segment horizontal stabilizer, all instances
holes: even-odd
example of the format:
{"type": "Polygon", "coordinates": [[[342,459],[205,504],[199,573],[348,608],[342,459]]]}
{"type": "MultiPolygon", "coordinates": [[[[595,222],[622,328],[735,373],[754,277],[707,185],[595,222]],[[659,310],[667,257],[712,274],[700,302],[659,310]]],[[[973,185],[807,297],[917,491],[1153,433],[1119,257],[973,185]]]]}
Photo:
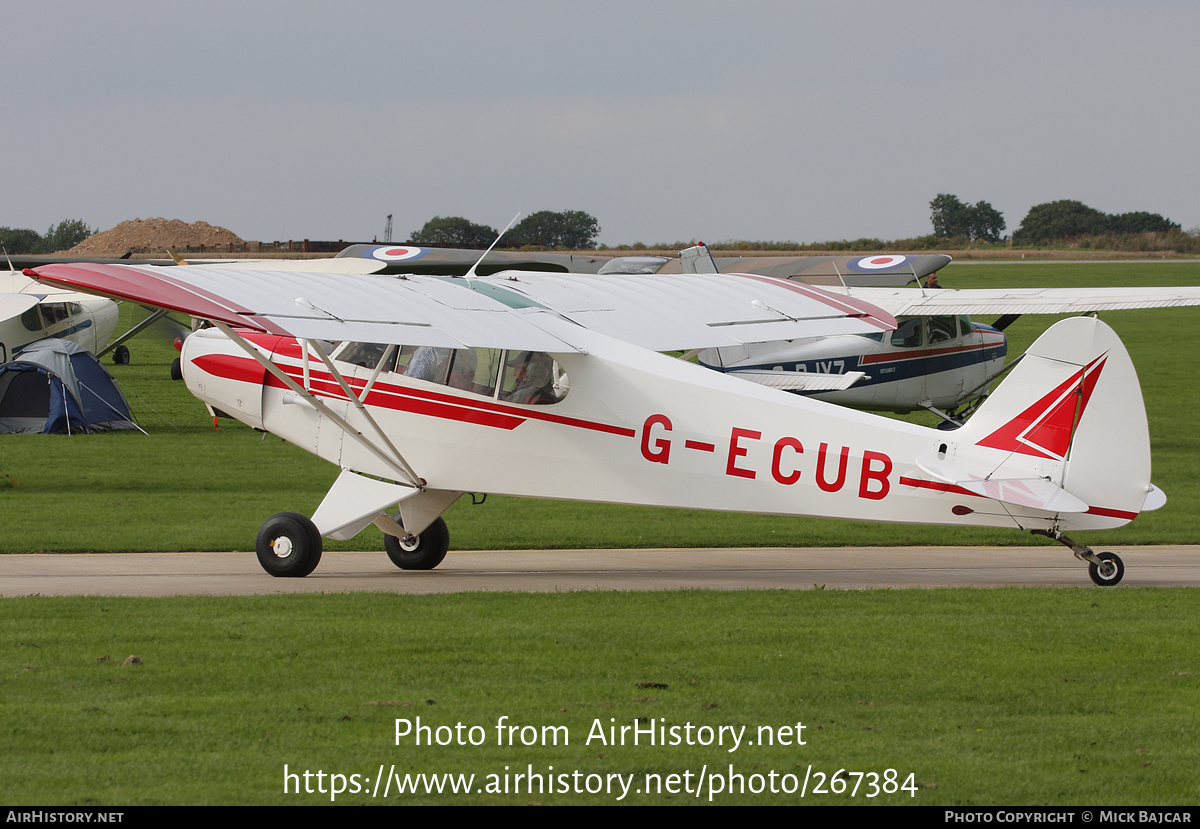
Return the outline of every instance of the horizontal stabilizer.
{"type": "Polygon", "coordinates": [[[1088,504],[1069,493],[1046,477],[1029,476],[1021,477],[1004,477],[997,475],[986,475],[955,468],[950,464],[926,458],[916,460],[918,467],[931,476],[943,482],[951,484],[983,497],[1010,504],[1058,513],[1083,513],[1088,511],[1088,504]]]}
{"type": "Polygon", "coordinates": [[[1166,494],[1159,488],[1151,484],[1144,503],[1142,507],[1142,511],[1151,511],[1156,510],[1164,506],[1167,500],[1166,494]]]}

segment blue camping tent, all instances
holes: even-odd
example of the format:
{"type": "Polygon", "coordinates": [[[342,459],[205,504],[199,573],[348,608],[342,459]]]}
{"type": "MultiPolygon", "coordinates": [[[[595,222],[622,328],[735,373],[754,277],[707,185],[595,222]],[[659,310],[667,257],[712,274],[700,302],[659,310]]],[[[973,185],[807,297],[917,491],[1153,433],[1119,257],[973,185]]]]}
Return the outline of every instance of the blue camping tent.
{"type": "Polygon", "coordinates": [[[77,433],[139,428],[132,421],[127,403],[110,375],[90,352],[74,342],[56,339],[46,339],[26,346],[16,358],[0,365],[0,433],[77,433]]]}

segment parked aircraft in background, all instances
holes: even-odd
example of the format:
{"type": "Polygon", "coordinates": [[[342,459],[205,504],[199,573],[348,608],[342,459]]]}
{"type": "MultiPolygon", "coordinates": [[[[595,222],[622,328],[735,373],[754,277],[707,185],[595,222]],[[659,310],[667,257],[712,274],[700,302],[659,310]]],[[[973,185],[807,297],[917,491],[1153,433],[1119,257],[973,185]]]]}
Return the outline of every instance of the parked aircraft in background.
{"type": "MultiPolygon", "coordinates": [[[[906,413],[923,408],[937,413],[948,425],[957,426],[985,399],[991,384],[1005,371],[1008,346],[1003,330],[1022,314],[1079,314],[1122,309],[1200,305],[1200,287],[1160,287],[997,289],[939,289],[920,286],[932,274],[930,257],[923,257],[925,268],[912,268],[917,287],[883,287],[864,284],[829,287],[830,292],[866,301],[894,315],[899,320],[896,331],[778,341],[702,350],[698,355],[701,365],[753,381],[858,409],[906,413]],[[969,315],[985,313],[997,318],[994,326],[973,321],[969,315]]],[[[683,251],[682,262],[687,273],[714,272],[716,265],[703,247],[683,251]]],[[[879,255],[877,261],[904,258],[879,255]]]]}
{"type": "Polygon", "coordinates": [[[273,576],[306,576],[319,562],[323,536],[346,540],[372,523],[384,532],[388,558],[404,569],[430,569],[442,561],[450,541],[442,513],[465,492],[893,522],[1008,527],[1056,538],[1089,564],[1090,577],[1101,586],[1119,583],[1125,570],[1119,556],[1075,544],[1065,533],[1119,526],[1166,501],[1150,481],[1150,449],[1146,417],[1134,368],[1118,337],[1098,319],[1071,318],[1052,327],[967,425],[952,434],[835,406],[735,379],[659,352],[745,346],[762,342],[894,331],[892,315],[867,303],[788,280],[752,275],[613,276],[511,272],[472,278],[304,273],[182,267],[170,270],[114,265],[54,265],[37,269],[39,281],[184,311],[217,327],[190,335],[183,348],[184,380],[200,399],[339,465],[342,472],[312,518],[286,511],[264,522],[256,543],[259,562],[273,576]]]}
{"type": "MultiPolygon", "coordinates": [[[[46,338],[70,339],[98,356],[104,352],[117,328],[118,320],[118,305],[111,300],[92,295],[44,286],[18,272],[0,273],[0,363],[13,358],[27,345],[46,338]]],[[[119,362],[128,362],[128,349],[121,351],[119,362]]]]}

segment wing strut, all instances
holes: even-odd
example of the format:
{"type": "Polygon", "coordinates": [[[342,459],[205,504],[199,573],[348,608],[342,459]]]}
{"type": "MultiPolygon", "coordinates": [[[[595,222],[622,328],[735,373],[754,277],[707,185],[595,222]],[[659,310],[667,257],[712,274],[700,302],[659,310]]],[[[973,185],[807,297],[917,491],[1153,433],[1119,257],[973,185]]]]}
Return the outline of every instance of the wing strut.
{"type": "Polygon", "coordinates": [[[291,390],[301,396],[341,428],[345,435],[358,442],[374,455],[400,474],[400,480],[418,489],[424,489],[425,483],[405,460],[369,414],[324,352],[316,342],[305,341],[305,347],[310,345],[334,376],[350,399],[354,402],[385,443],[390,452],[386,452],[337,414],[309,390],[300,386],[289,376],[225,323],[213,320],[215,326],[291,390]]]}
{"type": "Polygon", "coordinates": [[[97,358],[101,357],[113,350],[134,336],[140,333],[168,314],[168,309],[155,309],[147,318],[118,338],[109,343],[104,349],[96,354],[97,358]]]}
{"type": "MultiPolygon", "coordinates": [[[[399,465],[405,470],[416,487],[423,488],[426,484],[414,471],[366,408],[363,402],[384,364],[387,353],[380,359],[370,380],[364,388],[361,399],[352,389],[324,351],[316,341],[307,341],[337,381],[349,400],[353,403],[367,422],[371,425],[379,439],[386,445],[399,465]]],[[[371,442],[359,433],[355,432],[365,445],[374,446],[371,442]]]]}

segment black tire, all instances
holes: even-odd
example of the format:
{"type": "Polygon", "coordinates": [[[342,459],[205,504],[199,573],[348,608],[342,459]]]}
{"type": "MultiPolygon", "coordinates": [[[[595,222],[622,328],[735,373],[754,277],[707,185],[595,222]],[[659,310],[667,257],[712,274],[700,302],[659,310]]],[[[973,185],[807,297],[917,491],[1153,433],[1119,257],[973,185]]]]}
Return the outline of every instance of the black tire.
{"type": "Polygon", "coordinates": [[[120,345],[115,348],[113,352],[113,364],[126,365],[130,363],[130,350],[124,345],[120,345]]]}
{"type": "Polygon", "coordinates": [[[1114,586],[1120,583],[1124,574],[1124,566],[1120,557],[1111,552],[1102,552],[1096,555],[1103,563],[1100,567],[1093,563],[1089,563],[1089,576],[1096,585],[1103,586],[1114,586]]]}
{"type": "Polygon", "coordinates": [[[180,358],[175,358],[172,362],[170,368],[170,376],[172,380],[182,380],[183,378],[181,363],[180,358]]]}
{"type": "Polygon", "coordinates": [[[256,550],[259,563],[268,574],[277,577],[305,577],[315,569],[321,558],[322,548],[321,536],[310,519],[298,513],[284,512],[275,515],[263,524],[257,536],[256,550]]]}
{"type": "MultiPolygon", "coordinates": [[[[447,525],[440,517],[411,541],[403,542],[397,538],[385,534],[384,541],[385,550],[392,563],[404,570],[431,570],[438,566],[444,559],[449,547],[449,535],[447,525]]],[[[392,519],[399,525],[403,527],[398,515],[392,519]]]]}

